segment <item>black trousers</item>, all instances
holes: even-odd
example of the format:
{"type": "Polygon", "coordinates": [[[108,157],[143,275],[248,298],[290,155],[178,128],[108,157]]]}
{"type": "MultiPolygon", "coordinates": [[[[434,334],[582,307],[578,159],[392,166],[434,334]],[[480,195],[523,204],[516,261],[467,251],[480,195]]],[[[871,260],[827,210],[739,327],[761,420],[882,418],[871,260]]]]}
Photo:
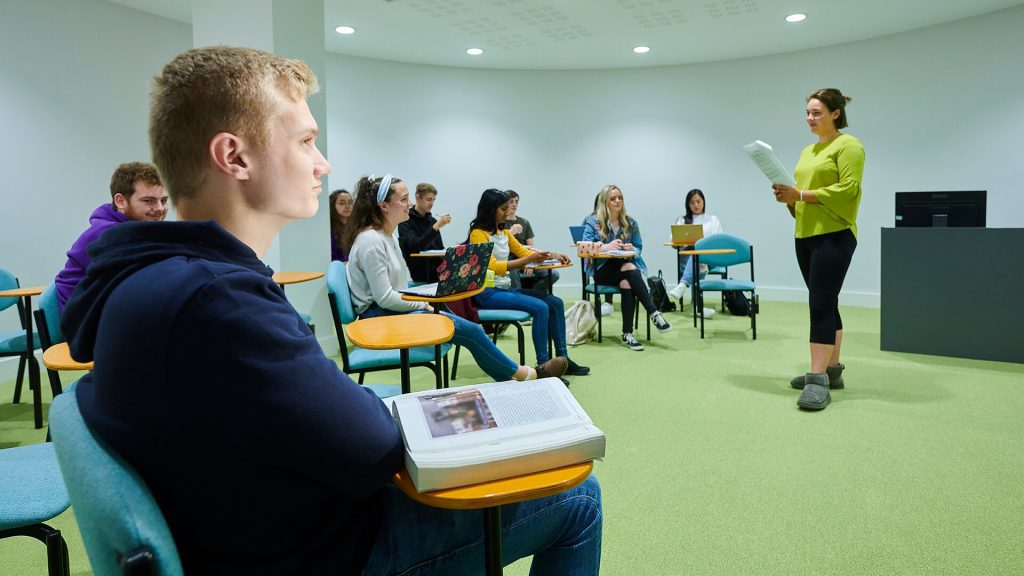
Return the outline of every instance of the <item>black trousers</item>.
{"type": "Polygon", "coordinates": [[[621,308],[622,316],[623,333],[632,333],[634,312],[637,298],[649,313],[656,311],[647,286],[646,281],[638,269],[626,270],[620,270],[624,263],[612,259],[596,270],[594,276],[595,282],[600,285],[613,286],[618,287],[622,280],[627,280],[630,289],[622,289],[622,304],[621,308]]]}
{"type": "Polygon", "coordinates": [[[798,263],[809,292],[810,328],[810,343],[835,345],[835,332],[842,329],[842,323],[838,305],[838,297],[858,242],[850,229],[804,238],[796,238],[795,245],[798,263]]]}

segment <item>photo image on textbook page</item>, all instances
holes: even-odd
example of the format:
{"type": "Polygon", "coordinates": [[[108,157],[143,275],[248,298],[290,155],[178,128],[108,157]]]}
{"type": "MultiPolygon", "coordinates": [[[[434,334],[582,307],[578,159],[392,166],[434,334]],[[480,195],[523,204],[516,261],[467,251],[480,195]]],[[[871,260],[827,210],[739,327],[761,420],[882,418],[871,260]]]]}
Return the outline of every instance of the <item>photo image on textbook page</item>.
{"type": "Polygon", "coordinates": [[[419,400],[432,437],[436,438],[498,427],[489,407],[478,389],[466,390],[421,396],[419,400]]]}

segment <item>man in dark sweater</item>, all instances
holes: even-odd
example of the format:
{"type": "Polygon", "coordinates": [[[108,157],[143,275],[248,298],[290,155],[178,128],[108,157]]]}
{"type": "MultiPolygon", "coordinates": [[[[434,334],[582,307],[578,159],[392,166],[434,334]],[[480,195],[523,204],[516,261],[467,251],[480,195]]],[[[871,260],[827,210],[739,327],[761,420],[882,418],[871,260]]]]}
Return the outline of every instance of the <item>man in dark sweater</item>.
{"type": "MultiPolygon", "coordinates": [[[[122,224],[109,230],[93,246],[92,266],[64,310],[62,325],[75,358],[96,363],[96,370],[82,378],[75,392],[87,425],[140,473],[165,515],[187,574],[393,574],[417,568],[417,574],[464,574],[478,571],[483,555],[480,513],[434,509],[412,502],[390,483],[392,475],[403,466],[403,441],[389,410],[374,394],[343,375],[323,351],[260,259],[284,224],[316,213],[322,180],[331,167],[316,146],[318,128],[305,99],[317,90],[316,78],[304,63],[255,50],[220,46],[190,50],[174,59],[155,80],[150,121],[152,154],[181,222],[122,224]]],[[[578,487],[559,495],[503,507],[506,561],[534,554],[534,567],[547,574],[597,574],[601,544],[600,487],[592,477],[578,487]]]]}
{"type": "Polygon", "coordinates": [[[438,282],[436,269],[441,260],[433,258],[415,258],[410,255],[427,250],[443,249],[444,247],[440,232],[442,228],[451,222],[451,214],[445,214],[436,220],[431,213],[437,194],[437,188],[428,183],[421,183],[416,185],[415,206],[409,209],[410,218],[398,225],[399,244],[413,281],[425,283],[438,282]]]}

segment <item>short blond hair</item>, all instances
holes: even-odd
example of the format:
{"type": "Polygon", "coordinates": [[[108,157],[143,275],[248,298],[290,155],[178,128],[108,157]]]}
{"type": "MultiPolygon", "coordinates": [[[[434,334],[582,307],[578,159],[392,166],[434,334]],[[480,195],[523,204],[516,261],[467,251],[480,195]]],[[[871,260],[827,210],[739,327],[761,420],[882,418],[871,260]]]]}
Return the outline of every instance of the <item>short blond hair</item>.
{"type": "Polygon", "coordinates": [[[284,95],[298,101],[319,91],[317,80],[311,69],[304,62],[249,48],[215,46],[189,50],[174,58],[154,80],[151,102],[149,134],[153,160],[172,200],[193,196],[202,184],[208,160],[208,145],[217,133],[227,132],[243,138],[258,150],[263,149],[269,140],[269,120],[278,109],[278,98],[284,95]]]}

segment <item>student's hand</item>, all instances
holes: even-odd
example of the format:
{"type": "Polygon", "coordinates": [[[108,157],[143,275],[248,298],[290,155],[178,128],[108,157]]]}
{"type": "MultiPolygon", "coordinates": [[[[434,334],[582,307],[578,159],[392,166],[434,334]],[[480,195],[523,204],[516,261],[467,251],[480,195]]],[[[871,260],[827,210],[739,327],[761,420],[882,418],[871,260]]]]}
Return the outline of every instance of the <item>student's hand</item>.
{"type": "Polygon", "coordinates": [[[622,249],[623,244],[621,240],[616,238],[612,241],[602,246],[602,251],[611,250],[617,250],[622,249]]]}
{"type": "Polygon", "coordinates": [[[430,313],[434,313],[435,311],[435,309],[429,304],[427,304],[425,309],[430,313]]]}
{"type": "Polygon", "coordinates": [[[528,263],[539,263],[549,259],[552,257],[550,252],[536,251],[525,257],[528,263]]]}
{"type": "Polygon", "coordinates": [[[563,264],[568,264],[571,262],[570,261],[569,257],[564,254],[560,253],[552,253],[553,257],[557,259],[563,264]]]}
{"type": "Polygon", "coordinates": [[[623,244],[623,250],[633,250],[636,248],[630,243],[627,243],[623,244]]]}
{"type": "Polygon", "coordinates": [[[514,236],[522,233],[523,232],[523,228],[521,224],[517,223],[516,223],[509,228],[510,233],[514,236]]]}
{"type": "Polygon", "coordinates": [[[437,231],[438,231],[445,226],[451,222],[451,218],[450,214],[443,214],[432,227],[437,231]]]}

